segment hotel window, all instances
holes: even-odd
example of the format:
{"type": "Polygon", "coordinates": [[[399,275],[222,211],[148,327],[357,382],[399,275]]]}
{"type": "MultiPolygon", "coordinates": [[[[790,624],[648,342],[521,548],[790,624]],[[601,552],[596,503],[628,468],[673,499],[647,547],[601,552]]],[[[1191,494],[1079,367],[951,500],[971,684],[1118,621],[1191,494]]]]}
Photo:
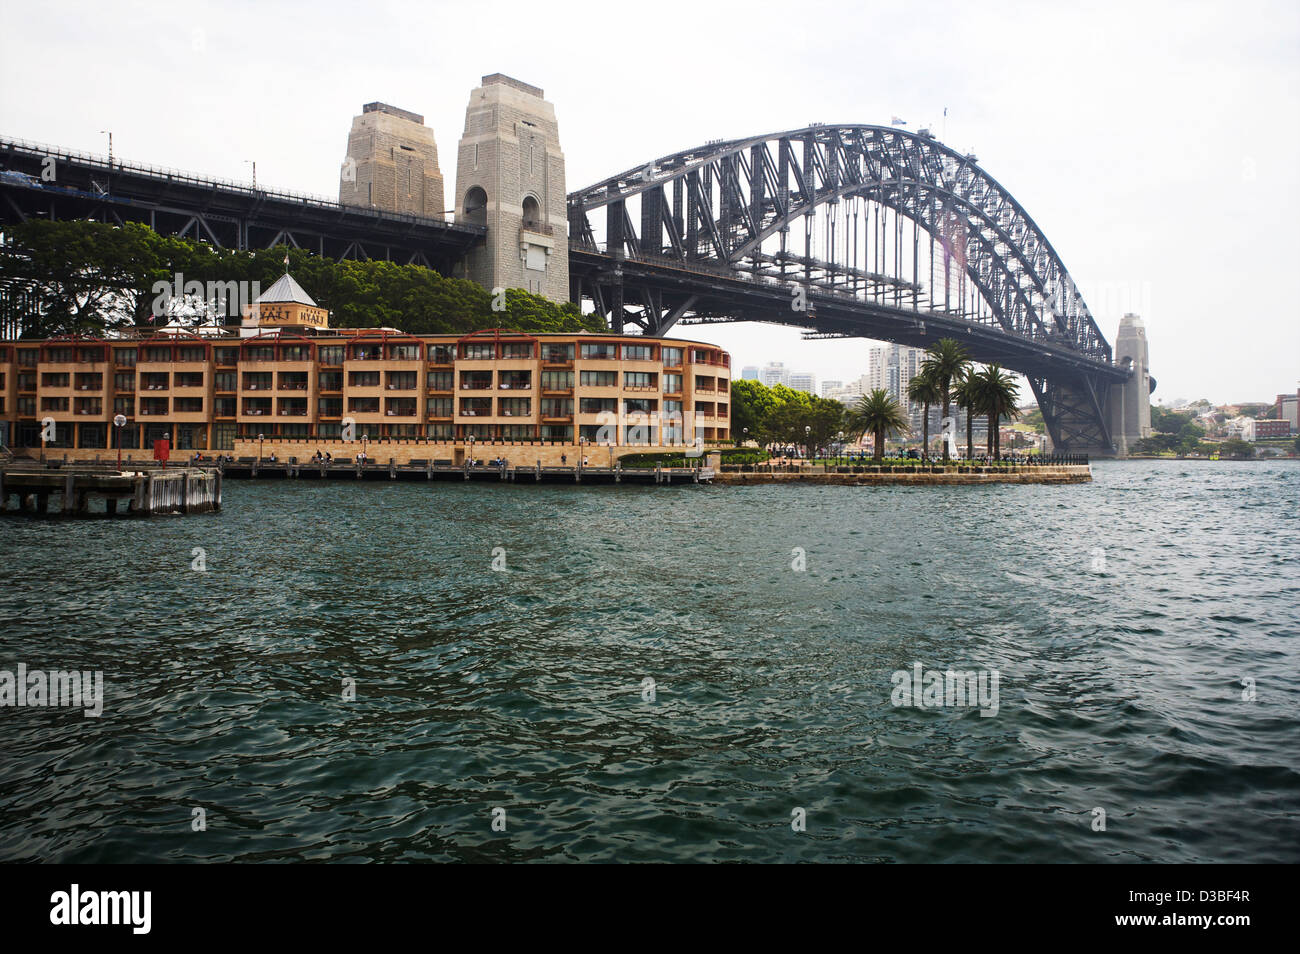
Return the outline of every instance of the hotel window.
{"type": "Polygon", "coordinates": [[[495,356],[495,344],[473,343],[460,344],[460,357],[464,359],[473,360],[492,360],[495,356]]]}
{"type": "Polygon", "coordinates": [[[502,350],[501,357],[505,359],[532,359],[534,356],[534,345],[530,342],[508,342],[501,345],[502,350]]]}
{"type": "Polygon", "coordinates": [[[624,410],[625,414],[649,414],[656,410],[657,401],[650,399],[626,399],[624,402],[624,410]]]}
{"type": "Polygon", "coordinates": [[[269,391],[272,387],[272,376],[270,372],[245,372],[243,376],[243,385],[245,390],[269,391]]]}
{"type": "Polygon", "coordinates": [[[412,371],[404,371],[400,372],[387,372],[387,390],[414,390],[417,386],[417,379],[416,372],[412,371]]]}
{"type": "Polygon", "coordinates": [[[131,397],[116,397],[113,403],[113,410],[115,415],[120,414],[126,416],[133,416],[134,412],[134,399],[131,397]]]}
{"type": "Polygon", "coordinates": [[[237,430],[237,425],[230,423],[213,425],[213,439],[212,450],[232,450],[237,430]]]}
{"type": "Polygon", "coordinates": [[[147,397],[141,399],[140,408],[140,416],[166,416],[168,413],[169,399],[165,397],[147,397]]]}
{"type": "Polygon", "coordinates": [[[429,347],[429,362],[433,364],[451,364],[454,360],[454,347],[445,345],[433,345],[429,347]]]}
{"type": "Polygon", "coordinates": [[[572,425],[544,425],[540,426],[540,439],[546,441],[571,442],[573,437],[573,430],[572,425]]]}
{"type": "Polygon", "coordinates": [[[179,349],[178,362],[193,363],[206,362],[206,352],[204,348],[200,347],[182,347],[179,349]]]}
{"type": "Polygon", "coordinates": [[[419,360],[420,356],[420,346],[417,344],[395,344],[388,346],[388,358],[394,360],[419,360]]]}
{"type": "Polygon", "coordinates": [[[709,376],[705,376],[695,375],[694,387],[696,391],[714,391],[715,378],[709,376]]]}
{"type": "Polygon", "coordinates": [[[336,417],[341,417],[343,412],[343,399],[340,397],[318,398],[318,416],[323,418],[336,417]]]}
{"type": "Polygon", "coordinates": [[[174,386],[177,387],[192,388],[203,387],[204,383],[204,376],[202,372],[178,372],[175,376],[174,386]]]}
{"type": "Polygon", "coordinates": [[[373,414],[379,412],[379,397],[350,397],[348,400],[348,411],[355,413],[364,413],[373,414]]]}
{"type": "Polygon", "coordinates": [[[541,386],[543,390],[572,390],[574,378],[572,371],[542,371],[541,376],[541,386]]]}
{"type": "Polygon", "coordinates": [[[500,398],[499,403],[499,415],[505,417],[524,417],[531,416],[531,398],[500,398]]]}
{"type": "Polygon", "coordinates": [[[349,387],[380,387],[380,371],[354,371],[349,373],[349,387]]]}
{"type": "Polygon", "coordinates": [[[341,391],[343,386],[343,375],[341,371],[320,371],[318,380],[320,391],[341,391]]]}
{"type": "Polygon", "coordinates": [[[501,371],[499,378],[499,389],[526,390],[531,389],[531,371],[501,371]]]}
{"type": "Polygon", "coordinates": [[[137,362],[137,349],[133,348],[119,348],[113,350],[113,358],[116,365],[123,367],[134,367],[137,362]]]}
{"type": "Polygon", "coordinates": [[[665,393],[681,393],[683,385],[683,376],[680,374],[667,373],[663,375],[663,389],[665,393]]]}
{"type": "Polygon", "coordinates": [[[319,360],[320,364],[328,366],[338,366],[343,364],[344,358],[344,348],[340,345],[330,345],[328,346],[321,346],[318,350],[319,360]]]}
{"type": "Polygon", "coordinates": [[[719,403],[717,406],[717,416],[720,418],[726,418],[728,415],[728,411],[729,405],[724,403],[719,403]]]}
{"type": "MultiPolygon", "coordinates": [[[[95,363],[103,361],[102,348],[94,347],[96,348],[82,348],[78,350],[78,361],[82,363],[95,363]]],[[[84,425],[89,427],[90,425],[84,425]]]]}
{"type": "Polygon", "coordinates": [[[651,360],[653,351],[652,346],[646,345],[623,345],[623,358],[626,360],[651,360]]]}
{"type": "Polygon", "coordinates": [[[657,375],[653,373],[643,372],[624,372],[624,387],[636,389],[657,389],[657,375]]]}
{"type": "Polygon", "coordinates": [[[462,416],[491,416],[492,412],[492,402],[491,398],[462,398],[459,411],[462,416]]]}
{"type": "Polygon", "coordinates": [[[214,387],[217,392],[232,392],[236,390],[237,386],[237,372],[228,371],[214,373],[214,387]]]}
{"type": "Polygon", "coordinates": [[[170,375],[166,372],[150,372],[140,374],[140,381],[141,389],[148,391],[167,390],[169,387],[170,375]]]}
{"type": "Polygon", "coordinates": [[[70,400],[66,397],[43,397],[41,400],[41,410],[52,412],[64,412],[68,410],[70,400]]]}
{"type": "Polygon", "coordinates": [[[65,347],[56,347],[47,349],[47,356],[45,360],[49,363],[71,363],[73,360],[73,349],[65,347]]]}
{"type": "Polygon", "coordinates": [[[22,392],[27,391],[36,391],[36,373],[19,373],[16,377],[18,391],[22,392]]]}
{"type": "Polygon", "coordinates": [[[566,398],[556,399],[542,399],[540,409],[542,418],[566,418],[572,416],[574,404],[572,398],[566,398]]]}
{"type": "Polygon", "coordinates": [[[612,344],[598,343],[584,343],[581,347],[581,357],[584,359],[607,360],[614,360],[616,357],[616,345],[612,344]]]}
{"type": "Polygon", "coordinates": [[[663,414],[665,421],[670,420],[675,420],[680,423],[682,419],[683,409],[683,402],[679,401],[665,400],[663,403],[663,414]]]}
{"type": "Polygon", "coordinates": [[[462,372],[461,376],[460,387],[463,390],[487,390],[492,388],[492,372],[487,371],[481,372],[462,372]]]}
{"type": "Polygon", "coordinates": [[[662,358],[662,362],[665,367],[679,367],[682,365],[683,353],[683,349],[679,348],[665,346],[661,350],[662,358]]]}
{"type": "Polygon", "coordinates": [[[282,347],[281,360],[288,361],[305,361],[310,360],[310,347],[306,345],[287,345],[282,347]]]}
{"type": "Polygon", "coordinates": [[[453,416],[453,399],[446,397],[437,397],[427,399],[427,415],[433,417],[449,417],[453,416]]]}
{"type": "Polygon", "coordinates": [[[544,343],[541,348],[543,361],[553,363],[570,362],[574,359],[575,347],[573,343],[544,343]]]}
{"type": "Polygon", "coordinates": [[[579,402],[579,411],[584,414],[603,413],[615,413],[617,409],[617,398],[602,398],[582,397],[579,402]]]}
{"type": "Polygon", "coordinates": [[[25,417],[35,416],[36,410],[35,398],[31,397],[18,397],[16,404],[16,408],[18,416],[25,417]]]}
{"type": "Polygon", "coordinates": [[[103,412],[102,399],[97,398],[75,398],[74,412],[79,415],[96,416],[100,416],[103,412]]]}
{"type": "Polygon", "coordinates": [[[454,437],[454,425],[449,423],[429,424],[427,430],[428,439],[441,441],[452,440],[454,437]]]}
{"type": "Polygon", "coordinates": [[[101,423],[82,423],[78,427],[79,446],[83,448],[106,448],[106,425],[101,423]]]}
{"type": "Polygon", "coordinates": [[[236,416],[236,399],[232,397],[223,397],[214,399],[214,417],[232,417],[236,416]]]}
{"type": "Polygon", "coordinates": [[[510,441],[529,441],[533,439],[534,435],[534,426],[530,424],[512,424],[508,425],[502,425],[500,429],[502,439],[510,441]]]}
{"type": "Polygon", "coordinates": [[[144,359],[146,362],[169,363],[172,361],[172,352],[170,347],[150,347],[145,349],[145,355],[144,359]]]}
{"type": "Polygon", "coordinates": [[[226,367],[236,366],[238,363],[239,348],[219,347],[214,349],[214,357],[216,365],[226,367]]]}
{"type": "Polygon", "coordinates": [[[454,389],[454,372],[448,371],[438,371],[436,372],[429,372],[427,379],[428,389],[436,391],[450,391],[454,389]]]}
{"type": "Polygon", "coordinates": [[[583,387],[617,387],[617,371],[582,371],[580,375],[580,382],[583,387]]]}
{"type": "Polygon", "coordinates": [[[203,412],[203,399],[199,397],[179,397],[175,399],[174,410],[176,413],[199,414],[203,412]]]}
{"type": "Polygon", "coordinates": [[[26,367],[36,367],[38,360],[38,353],[36,349],[25,349],[21,348],[17,350],[17,362],[19,366],[26,367]]]}
{"type": "Polygon", "coordinates": [[[244,354],[244,360],[251,362],[269,362],[275,360],[274,348],[270,346],[256,346],[247,348],[244,354]]]}
{"type": "Polygon", "coordinates": [[[41,378],[41,384],[42,388],[65,388],[69,386],[69,375],[66,373],[42,373],[41,378]]]}
{"type": "Polygon", "coordinates": [[[711,352],[701,349],[694,349],[692,353],[692,361],[695,363],[713,363],[713,357],[711,352]]]}

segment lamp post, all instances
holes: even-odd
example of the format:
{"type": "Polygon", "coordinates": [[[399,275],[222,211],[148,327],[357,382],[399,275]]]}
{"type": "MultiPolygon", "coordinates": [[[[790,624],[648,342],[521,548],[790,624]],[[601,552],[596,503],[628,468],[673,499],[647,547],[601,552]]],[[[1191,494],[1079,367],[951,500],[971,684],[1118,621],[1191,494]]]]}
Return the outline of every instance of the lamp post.
{"type": "Polygon", "coordinates": [[[124,415],[118,414],[113,418],[113,422],[116,432],[117,456],[117,470],[121,472],[122,429],[128,421],[124,415]]]}
{"type": "Polygon", "coordinates": [[[837,464],[841,460],[841,456],[844,452],[844,441],[845,435],[843,431],[837,433],[837,439],[839,446],[837,452],[837,464]]]}
{"type": "Polygon", "coordinates": [[[475,436],[472,432],[468,437],[469,457],[469,465],[473,467],[474,461],[474,455],[473,457],[474,450],[475,436]]]}
{"type": "Polygon", "coordinates": [[[257,187],[256,172],[256,160],[244,160],[244,164],[251,164],[252,170],[252,187],[255,192],[257,187]]]}
{"type": "Polygon", "coordinates": [[[107,134],[108,138],[108,158],[110,169],[113,167],[113,135],[111,130],[101,130],[100,134],[107,134]]]}
{"type": "Polygon", "coordinates": [[[368,462],[368,433],[362,435],[363,450],[362,455],[363,464],[368,462]]]}
{"type": "Polygon", "coordinates": [[[260,464],[262,460],[263,452],[263,444],[264,436],[261,432],[258,435],[259,446],[258,463],[260,464]]]}
{"type": "Polygon", "coordinates": [[[811,429],[810,425],[805,425],[805,454],[809,461],[811,466],[811,458],[810,435],[811,429]]]}

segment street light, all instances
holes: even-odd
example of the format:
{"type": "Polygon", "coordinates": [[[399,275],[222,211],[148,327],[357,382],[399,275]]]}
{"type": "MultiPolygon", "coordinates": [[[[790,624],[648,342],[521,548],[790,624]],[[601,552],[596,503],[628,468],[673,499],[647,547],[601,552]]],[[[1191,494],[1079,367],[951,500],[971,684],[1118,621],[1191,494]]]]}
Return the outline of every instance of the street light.
{"type": "Polygon", "coordinates": [[[838,444],[839,444],[837,455],[837,464],[844,453],[844,441],[845,435],[843,431],[839,431],[837,435],[838,444]]]}
{"type": "Polygon", "coordinates": [[[810,425],[805,425],[805,454],[811,463],[810,435],[811,429],[810,425]]]}
{"type": "Polygon", "coordinates": [[[258,463],[260,464],[262,460],[263,452],[263,444],[264,436],[261,432],[258,435],[259,446],[258,463]]]}
{"type": "Polygon", "coordinates": [[[116,429],[117,439],[116,438],[117,448],[117,470],[121,472],[122,429],[127,422],[126,416],[119,414],[113,418],[113,423],[116,429]]]}
{"type": "Polygon", "coordinates": [[[368,433],[362,435],[363,448],[362,455],[363,464],[368,462],[368,454],[367,450],[368,446],[368,433]]]}
{"type": "Polygon", "coordinates": [[[256,160],[244,160],[244,164],[251,164],[252,168],[252,186],[255,191],[257,187],[256,172],[256,160]]]}
{"type": "Polygon", "coordinates": [[[100,134],[107,134],[108,138],[108,158],[110,169],[112,168],[113,162],[113,135],[111,130],[100,130],[100,134]]]}

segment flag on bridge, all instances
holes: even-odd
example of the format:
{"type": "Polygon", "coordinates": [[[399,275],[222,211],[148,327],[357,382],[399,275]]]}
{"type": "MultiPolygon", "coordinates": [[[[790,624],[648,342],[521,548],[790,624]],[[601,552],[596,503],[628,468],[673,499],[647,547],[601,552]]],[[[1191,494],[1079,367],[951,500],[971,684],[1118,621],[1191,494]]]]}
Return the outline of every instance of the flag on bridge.
{"type": "Polygon", "coordinates": [[[902,119],[896,115],[891,117],[891,125],[896,125],[901,126],[907,124],[907,121],[902,119]]]}

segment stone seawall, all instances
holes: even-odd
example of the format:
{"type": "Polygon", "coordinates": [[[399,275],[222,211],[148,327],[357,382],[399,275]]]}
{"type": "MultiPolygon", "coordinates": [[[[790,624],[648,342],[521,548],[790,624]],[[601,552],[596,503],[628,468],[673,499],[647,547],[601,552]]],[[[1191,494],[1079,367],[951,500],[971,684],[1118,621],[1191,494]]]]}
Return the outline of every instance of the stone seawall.
{"type": "Polygon", "coordinates": [[[816,472],[722,472],[715,476],[714,483],[721,485],[764,484],[815,484],[861,486],[866,485],[972,485],[998,483],[1031,484],[1064,484],[1087,483],[1093,479],[1090,465],[1054,465],[995,468],[967,467],[896,469],[892,472],[873,472],[875,468],[866,468],[862,473],[816,472]]]}

